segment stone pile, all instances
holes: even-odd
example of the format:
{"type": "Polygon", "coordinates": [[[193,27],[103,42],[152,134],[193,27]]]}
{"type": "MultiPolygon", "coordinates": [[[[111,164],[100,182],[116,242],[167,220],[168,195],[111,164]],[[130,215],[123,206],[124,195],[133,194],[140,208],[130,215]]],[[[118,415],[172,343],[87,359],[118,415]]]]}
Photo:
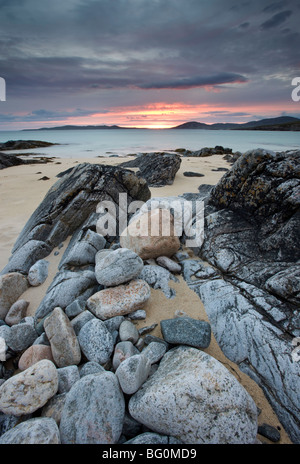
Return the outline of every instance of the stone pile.
{"type": "MultiPolygon", "coordinates": [[[[27,223],[15,245],[11,259],[0,275],[0,443],[126,444],[151,443],[171,444],[230,443],[256,443],[258,410],[251,396],[224,365],[205,352],[213,332],[225,354],[265,388],[294,441],[298,440],[296,395],[299,381],[299,364],[290,362],[287,344],[297,332],[296,317],[298,297],[296,283],[297,271],[291,287],[289,277],[297,262],[294,237],[298,219],[297,206],[297,164],[294,156],[288,159],[261,154],[243,155],[217,186],[197,195],[197,199],[204,199],[207,207],[205,218],[208,232],[202,245],[195,249],[201,259],[193,259],[180,248],[187,237],[161,233],[165,220],[172,231],[180,221],[180,215],[165,213],[170,199],[159,198],[151,212],[146,210],[152,202],[146,182],[130,171],[102,166],[80,165],[63,175],[27,223]],[[160,320],[161,339],[150,334],[156,325],[137,329],[135,322],[147,316],[147,304],[154,289],[160,289],[169,298],[177,298],[169,284],[180,273],[203,300],[211,323],[188,317],[182,308],[178,308],[174,318],[160,320]],[[98,201],[110,199],[117,205],[119,191],[128,193],[128,201],[139,200],[146,202],[120,236],[102,236],[96,231],[98,201]],[[22,296],[29,286],[40,286],[47,277],[47,255],[70,235],[72,237],[62,257],[58,271],[33,317],[26,316],[27,301],[22,296]],[[268,259],[263,262],[268,274],[267,285],[263,284],[262,273],[252,272],[246,282],[245,271],[262,265],[263,255],[256,252],[266,248],[268,259]],[[160,232],[160,236],[143,233],[152,216],[160,232]],[[283,235],[288,230],[292,233],[285,249],[282,245],[283,235]],[[254,245],[258,229],[264,247],[254,245]],[[284,209],[270,201],[275,196],[281,199],[284,209]],[[241,184],[239,178],[245,169],[248,175],[241,184]],[[251,182],[257,186],[254,200],[251,182]],[[228,241],[232,232],[237,242],[228,241]],[[254,253],[256,261],[248,260],[254,253]],[[263,187],[267,181],[270,189],[263,187]],[[249,208],[251,220],[246,214],[249,208]]],[[[191,207],[187,214],[190,225],[197,219],[198,211],[191,207]]],[[[275,438],[267,426],[264,433],[275,438]]],[[[191,194],[177,200],[196,198],[191,194]]]]}
{"type": "MultiPolygon", "coordinates": [[[[106,444],[150,442],[169,443],[254,443],[257,431],[257,409],[251,397],[226,368],[213,358],[202,351],[209,346],[211,337],[210,323],[185,316],[161,321],[162,340],[148,334],[145,338],[134,324],[135,318],[145,317],[144,305],[151,297],[151,287],[140,277],[146,267],[154,267],[170,273],[157,263],[149,265],[135,251],[125,248],[108,249],[96,262],[95,271],[96,280],[103,288],[83,301],[76,299],[64,309],[57,306],[41,320],[35,317],[25,317],[7,324],[3,321],[0,330],[2,345],[2,367],[10,361],[17,369],[17,373],[2,369],[0,392],[1,430],[0,443],[25,443],[106,444]],[[218,422],[211,420],[217,414],[218,422]],[[220,414],[225,406],[226,413],[220,414]]],[[[178,271],[177,263],[169,257],[160,256],[157,260],[178,271]]],[[[18,274],[14,273],[0,276],[4,284],[9,277],[18,274]]],[[[155,263],[156,250],[154,245],[152,258],[150,247],[148,253],[155,263]]],[[[5,284],[0,295],[5,300],[5,284]]],[[[24,316],[21,304],[18,312],[24,316]]],[[[28,278],[34,273],[29,269],[28,278]]]]}

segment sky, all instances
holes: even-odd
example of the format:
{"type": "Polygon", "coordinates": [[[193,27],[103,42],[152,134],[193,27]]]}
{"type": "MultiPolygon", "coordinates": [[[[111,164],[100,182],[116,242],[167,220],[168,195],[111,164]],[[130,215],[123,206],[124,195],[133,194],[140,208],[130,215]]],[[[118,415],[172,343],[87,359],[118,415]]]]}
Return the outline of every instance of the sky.
{"type": "Polygon", "coordinates": [[[0,75],[6,83],[6,101],[0,101],[0,130],[14,130],[67,125],[118,125],[124,127],[167,128],[191,121],[208,123],[225,122],[243,123],[254,120],[285,115],[300,117],[300,103],[292,100],[292,80],[300,74],[300,0],[294,0],[149,0],[0,0],[0,75]]]}

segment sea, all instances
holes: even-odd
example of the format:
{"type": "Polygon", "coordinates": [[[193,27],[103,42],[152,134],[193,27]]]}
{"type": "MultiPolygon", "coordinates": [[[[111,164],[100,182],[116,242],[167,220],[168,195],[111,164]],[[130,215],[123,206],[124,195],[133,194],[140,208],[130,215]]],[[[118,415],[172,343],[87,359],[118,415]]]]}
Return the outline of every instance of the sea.
{"type": "MultiPolygon", "coordinates": [[[[57,144],[50,147],[25,150],[17,150],[17,153],[28,153],[39,156],[66,158],[87,158],[116,156],[123,157],[128,155],[161,151],[168,151],[172,152],[179,148],[183,148],[193,151],[206,147],[214,147],[218,145],[243,153],[249,150],[260,148],[277,152],[295,150],[300,150],[300,132],[286,131],[210,130],[172,129],[120,129],[76,130],[52,130],[0,131],[0,142],[6,142],[10,140],[40,140],[57,144]]],[[[7,151],[7,153],[14,153],[14,151],[7,151]]]]}

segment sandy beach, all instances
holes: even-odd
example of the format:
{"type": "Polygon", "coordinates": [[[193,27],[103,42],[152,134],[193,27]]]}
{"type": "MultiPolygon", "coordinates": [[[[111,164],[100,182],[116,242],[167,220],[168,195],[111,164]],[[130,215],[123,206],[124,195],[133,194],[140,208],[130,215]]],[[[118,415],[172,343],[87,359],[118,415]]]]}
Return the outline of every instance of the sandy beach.
{"type": "MultiPolygon", "coordinates": [[[[1,269],[5,266],[10,256],[11,250],[20,232],[31,215],[43,199],[49,189],[58,179],[57,174],[81,162],[115,165],[133,158],[106,158],[80,159],[56,159],[52,163],[27,165],[12,167],[0,171],[0,199],[1,205],[0,226],[0,265],[1,269]],[[47,177],[46,181],[41,179],[47,177]]],[[[161,337],[159,320],[173,318],[176,310],[183,311],[191,317],[208,321],[205,309],[198,296],[187,285],[180,275],[179,282],[170,282],[170,286],[176,291],[176,299],[169,299],[159,290],[151,290],[151,297],[145,307],[147,315],[146,320],[137,322],[138,328],[156,323],[157,325],[152,334],[161,337]]],[[[159,188],[151,188],[152,197],[174,196],[189,192],[196,193],[200,184],[216,184],[225,172],[213,170],[219,168],[230,168],[230,164],[218,155],[201,158],[183,157],[180,169],[177,173],[173,185],[159,188]],[[192,171],[204,174],[204,177],[186,177],[182,174],[186,171],[192,171]]],[[[205,351],[223,363],[237,378],[250,394],[261,411],[259,418],[259,424],[266,423],[280,429],[281,439],[279,444],[290,444],[291,442],[283,427],[272,409],[260,387],[246,375],[240,371],[236,364],[227,359],[222,352],[213,336],[211,344],[205,351]]],[[[55,274],[63,252],[67,245],[67,240],[61,250],[55,248],[47,259],[50,264],[48,278],[44,284],[37,288],[32,287],[21,296],[29,302],[28,315],[33,315],[55,274]]],[[[263,443],[272,443],[265,438],[258,436],[263,443]]]]}

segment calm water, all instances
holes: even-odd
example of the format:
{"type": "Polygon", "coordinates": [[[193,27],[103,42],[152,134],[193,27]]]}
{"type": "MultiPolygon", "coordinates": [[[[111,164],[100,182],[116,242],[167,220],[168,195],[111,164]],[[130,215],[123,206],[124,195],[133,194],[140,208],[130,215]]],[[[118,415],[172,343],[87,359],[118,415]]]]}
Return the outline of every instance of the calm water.
{"type": "MultiPolygon", "coordinates": [[[[212,147],[219,145],[230,148],[234,151],[245,151],[257,148],[262,148],[277,151],[300,149],[300,132],[245,131],[234,131],[184,130],[112,130],[68,130],[36,131],[0,131],[0,142],[5,142],[9,140],[40,140],[61,144],[51,147],[28,150],[33,153],[64,158],[92,158],[98,156],[109,156],[113,155],[124,156],[128,154],[158,151],[171,151],[181,147],[191,150],[198,150],[204,147],[212,147]]],[[[18,149],[18,153],[23,152],[18,149]]]]}

